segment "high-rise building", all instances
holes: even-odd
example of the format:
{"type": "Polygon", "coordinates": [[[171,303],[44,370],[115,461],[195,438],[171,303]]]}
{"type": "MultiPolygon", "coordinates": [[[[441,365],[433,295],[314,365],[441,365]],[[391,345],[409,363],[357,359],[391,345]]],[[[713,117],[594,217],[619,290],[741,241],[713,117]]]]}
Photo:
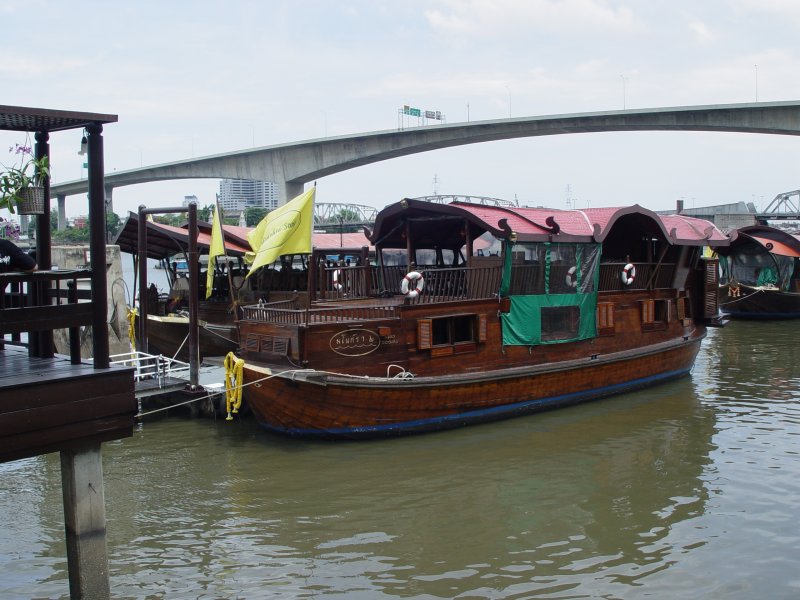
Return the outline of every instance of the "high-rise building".
{"type": "Polygon", "coordinates": [[[248,208],[255,207],[271,210],[278,207],[278,199],[276,186],[274,182],[254,180],[230,179],[221,179],[220,184],[220,195],[219,200],[222,210],[227,213],[242,212],[248,208]]]}

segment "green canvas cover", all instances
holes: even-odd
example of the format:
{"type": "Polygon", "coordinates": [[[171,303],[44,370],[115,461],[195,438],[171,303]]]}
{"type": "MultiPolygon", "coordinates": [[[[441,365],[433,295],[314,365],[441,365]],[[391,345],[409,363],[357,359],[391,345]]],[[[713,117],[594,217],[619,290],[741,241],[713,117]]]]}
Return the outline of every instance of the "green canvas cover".
{"type": "Polygon", "coordinates": [[[504,345],[533,345],[566,342],[596,337],[596,312],[601,246],[597,244],[538,243],[510,245],[506,246],[506,257],[503,281],[501,287],[501,295],[510,298],[510,311],[501,315],[504,345]]]}
{"type": "Polygon", "coordinates": [[[739,283],[756,287],[765,286],[775,286],[785,291],[789,290],[797,258],[768,253],[759,244],[753,243],[739,247],[733,255],[720,257],[721,283],[739,283]]]}

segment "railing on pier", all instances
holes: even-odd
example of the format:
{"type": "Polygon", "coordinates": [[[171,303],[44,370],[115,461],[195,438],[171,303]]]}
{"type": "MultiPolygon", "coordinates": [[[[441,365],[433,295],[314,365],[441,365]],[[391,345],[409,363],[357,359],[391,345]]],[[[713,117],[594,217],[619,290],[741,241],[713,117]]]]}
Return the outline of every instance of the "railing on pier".
{"type": "Polygon", "coordinates": [[[4,342],[27,346],[34,350],[35,355],[53,357],[52,336],[37,335],[41,332],[50,332],[56,329],[68,329],[71,362],[77,365],[80,361],[80,327],[92,325],[94,307],[90,289],[78,289],[78,282],[91,280],[91,271],[86,269],[0,273],[0,350],[4,342]],[[23,332],[28,334],[27,342],[22,339],[23,332]],[[6,335],[10,336],[9,340],[4,339],[6,335]]]}
{"type": "Polygon", "coordinates": [[[109,356],[113,365],[125,366],[134,368],[134,381],[156,380],[159,388],[163,387],[168,378],[188,376],[190,367],[188,363],[160,355],[154,355],[136,351],[109,356]]]}

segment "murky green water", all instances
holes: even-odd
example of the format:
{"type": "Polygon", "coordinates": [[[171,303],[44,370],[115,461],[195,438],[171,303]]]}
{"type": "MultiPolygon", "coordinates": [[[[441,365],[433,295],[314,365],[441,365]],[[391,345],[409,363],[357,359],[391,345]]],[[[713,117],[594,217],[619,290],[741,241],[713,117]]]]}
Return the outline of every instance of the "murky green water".
{"type": "MultiPolygon", "coordinates": [[[[557,598],[800,598],[800,351],[796,345],[800,323],[736,323],[710,333],[691,377],[638,393],[544,414],[461,430],[393,440],[349,443],[309,443],[268,436],[252,423],[172,419],[144,423],[133,438],[103,446],[112,596],[116,598],[557,598]]],[[[59,598],[68,596],[58,454],[0,465],[0,598],[59,598]]]]}

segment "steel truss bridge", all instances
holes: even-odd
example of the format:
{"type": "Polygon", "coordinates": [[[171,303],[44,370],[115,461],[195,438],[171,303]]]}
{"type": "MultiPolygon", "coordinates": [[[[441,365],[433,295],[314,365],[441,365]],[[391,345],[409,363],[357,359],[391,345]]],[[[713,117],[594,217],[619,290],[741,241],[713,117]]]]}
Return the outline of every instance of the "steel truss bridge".
{"type": "MultiPolygon", "coordinates": [[[[320,230],[330,230],[337,231],[343,227],[351,229],[374,224],[379,209],[370,206],[346,203],[316,203],[314,207],[314,228],[320,230]]],[[[481,196],[459,195],[434,195],[414,198],[418,200],[441,204],[445,204],[455,201],[460,201],[491,206],[518,207],[518,202],[514,201],[481,196]]]]}
{"type": "Polygon", "coordinates": [[[796,190],[778,194],[763,211],[762,213],[758,214],[758,219],[771,220],[800,220],[800,190],[796,190]]]}

